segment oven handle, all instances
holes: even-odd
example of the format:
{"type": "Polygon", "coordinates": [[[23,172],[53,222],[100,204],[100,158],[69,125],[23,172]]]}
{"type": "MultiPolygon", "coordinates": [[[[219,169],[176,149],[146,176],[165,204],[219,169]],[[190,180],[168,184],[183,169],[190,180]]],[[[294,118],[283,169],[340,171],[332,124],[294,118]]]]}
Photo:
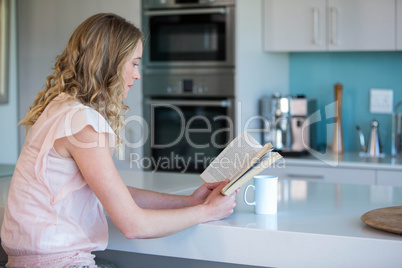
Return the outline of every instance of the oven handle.
{"type": "Polygon", "coordinates": [[[205,9],[185,10],[163,10],[151,11],[147,11],[146,10],[145,15],[150,16],[154,16],[173,15],[187,15],[206,14],[226,14],[227,12],[226,8],[210,8],[209,9],[205,9]]]}
{"type": "Polygon", "coordinates": [[[191,101],[171,100],[148,100],[145,102],[149,105],[155,105],[153,104],[160,105],[164,105],[185,106],[190,106],[195,107],[199,106],[218,107],[231,107],[231,101],[229,100],[215,101],[191,101]]]}

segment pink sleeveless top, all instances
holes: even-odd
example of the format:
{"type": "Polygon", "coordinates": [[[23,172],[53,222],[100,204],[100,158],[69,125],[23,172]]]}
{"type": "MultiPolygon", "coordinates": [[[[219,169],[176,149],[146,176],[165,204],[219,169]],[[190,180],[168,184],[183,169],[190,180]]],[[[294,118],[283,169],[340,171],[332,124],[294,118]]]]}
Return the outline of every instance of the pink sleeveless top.
{"type": "MultiPolygon", "coordinates": [[[[73,159],[61,157],[53,148],[55,140],[64,137],[73,135],[89,125],[99,133],[107,133],[108,138],[111,148],[115,148],[116,136],[102,115],[93,109],[76,102],[58,102],[64,93],[60,93],[48,106],[29,131],[20,156],[16,165],[8,196],[1,233],[2,245],[9,257],[9,266],[21,266],[25,263],[32,267],[36,264],[40,267],[51,267],[55,265],[61,267],[72,265],[94,265],[92,251],[105,250],[108,239],[107,222],[100,202],[87,184],[73,159]]],[[[93,144],[82,144],[78,146],[97,146],[93,144]]]]}

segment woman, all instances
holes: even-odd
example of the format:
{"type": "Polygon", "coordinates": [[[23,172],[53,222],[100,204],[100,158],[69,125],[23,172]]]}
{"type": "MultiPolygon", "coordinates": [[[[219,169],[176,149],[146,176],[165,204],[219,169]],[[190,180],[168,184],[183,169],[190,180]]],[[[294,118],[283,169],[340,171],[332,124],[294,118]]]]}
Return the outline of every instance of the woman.
{"type": "Polygon", "coordinates": [[[8,267],[54,267],[87,266],[96,267],[91,251],[106,249],[108,235],[107,224],[102,205],[121,232],[128,238],[151,238],[169,235],[199,223],[224,218],[231,214],[235,205],[235,195],[228,197],[219,194],[226,183],[204,184],[190,196],[177,196],[157,193],[125,186],[113,163],[112,156],[115,146],[123,142],[115,135],[123,126],[123,115],[127,109],[123,102],[135,80],[140,79],[138,64],[141,58],[143,37],[139,29],[115,14],[97,14],[84,21],[73,33],[64,51],[58,58],[54,68],[54,73],[47,78],[46,88],[37,95],[25,118],[19,123],[29,128],[28,134],[16,167],[9,192],[1,234],[2,244],[9,257],[8,267]]]}

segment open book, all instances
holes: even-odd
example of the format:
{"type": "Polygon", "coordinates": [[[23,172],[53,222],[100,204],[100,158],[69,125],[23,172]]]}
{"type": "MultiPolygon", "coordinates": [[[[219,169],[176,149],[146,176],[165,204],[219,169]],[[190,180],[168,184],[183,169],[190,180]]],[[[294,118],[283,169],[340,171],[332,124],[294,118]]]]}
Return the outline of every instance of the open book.
{"type": "Polygon", "coordinates": [[[282,157],[278,152],[272,152],[273,147],[270,142],[263,146],[245,131],[244,131],[231,142],[211,163],[203,172],[200,176],[203,181],[208,183],[213,182],[224,181],[227,177],[231,181],[222,189],[221,193],[225,195],[229,195],[253,177],[282,157]]]}

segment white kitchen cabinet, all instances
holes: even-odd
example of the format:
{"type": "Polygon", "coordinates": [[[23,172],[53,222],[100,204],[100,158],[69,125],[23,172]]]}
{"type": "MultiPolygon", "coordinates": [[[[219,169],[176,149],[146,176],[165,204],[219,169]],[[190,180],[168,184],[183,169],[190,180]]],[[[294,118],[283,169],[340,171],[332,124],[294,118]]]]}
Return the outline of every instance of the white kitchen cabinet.
{"type": "Polygon", "coordinates": [[[326,50],[326,25],[325,21],[326,13],[326,9],[325,0],[307,0],[303,1],[297,0],[265,0],[264,5],[264,42],[265,50],[272,51],[322,51],[326,50]]]}
{"type": "Polygon", "coordinates": [[[295,179],[311,181],[327,182],[336,183],[359,184],[374,185],[376,178],[376,171],[374,170],[354,168],[347,168],[315,166],[306,166],[290,165],[286,165],[286,167],[282,167],[268,168],[263,171],[262,174],[278,176],[279,179],[295,179]]]}
{"type": "Polygon", "coordinates": [[[397,50],[402,50],[402,0],[397,0],[396,5],[397,10],[396,21],[397,21],[396,28],[396,34],[397,42],[396,44],[397,50]]]}
{"type": "Polygon", "coordinates": [[[351,51],[388,50],[395,50],[395,0],[328,0],[328,50],[335,51],[351,51]]]}
{"type": "Polygon", "coordinates": [[[395,50],[396,37],[395,12],[395,0],[277,0],[265,0],[264,5],[264,44],[265,50],[274,52],[287,51],[372,51],[395,50]]]}
{"type": "Polygon", "coordinates": [[[377,170],[377,184],[380,185],[395,186],[402,187],[402,173],[401,171],[383,170],[377,170]]]}

